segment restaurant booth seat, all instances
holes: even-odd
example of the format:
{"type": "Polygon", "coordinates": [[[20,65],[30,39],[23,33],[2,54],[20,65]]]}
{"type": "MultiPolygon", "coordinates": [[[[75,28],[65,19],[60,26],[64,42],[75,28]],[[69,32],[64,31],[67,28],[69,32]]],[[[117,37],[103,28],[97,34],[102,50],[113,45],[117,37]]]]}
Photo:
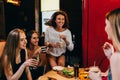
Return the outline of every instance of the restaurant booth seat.
{"type": "Polygon", "coordinates": [[[4,47],[6,42],[3,40],[1,40],[0,43],[0,57],[1,57],[4,47]]]}
{"type": "MultiPolygon", "coordinates": [[[[2,54],[2,53],[6,42],[2,40],[0,40],[0,59],[2,54]]],[[[2,73],[1,75],[2,71],[0,69],[0,80],[1,80],[1,77],[2,73]]],[[[1,69],[1,65],[2,65],[0,61],[0,67],[1,69]]]]}

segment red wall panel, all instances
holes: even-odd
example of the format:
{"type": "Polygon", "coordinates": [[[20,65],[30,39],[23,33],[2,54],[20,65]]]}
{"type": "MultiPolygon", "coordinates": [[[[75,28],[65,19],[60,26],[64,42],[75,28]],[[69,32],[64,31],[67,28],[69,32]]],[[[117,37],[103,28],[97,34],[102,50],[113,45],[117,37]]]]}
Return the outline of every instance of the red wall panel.
{"type": "Polygon", "coordinates": [[[105,41],[109,41],[107,39],[107,35],[104,29],[105,27],[105,14],[109,11],[116,8],[120,7],[120,1],[118,0],[84,0],[83,3],[83,18],[82,16],[83,21],[82,30],[82,39],[83,55],[83,61],[84,67],[88,67],[93,65],[94,63],[94,61],[96,61],[96,65],[100,67],[102,71],[105,71],[107,68],[109,64],[109,61],[105,56],[102,49],[102,45],[103,45],[105,41]]]}

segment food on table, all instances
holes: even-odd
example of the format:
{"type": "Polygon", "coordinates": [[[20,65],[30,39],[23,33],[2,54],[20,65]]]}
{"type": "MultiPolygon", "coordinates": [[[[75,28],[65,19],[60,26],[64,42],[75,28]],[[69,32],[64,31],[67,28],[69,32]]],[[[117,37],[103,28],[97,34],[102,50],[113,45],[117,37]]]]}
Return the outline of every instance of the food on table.
{"type": "Polygon", "coordinates": [[[59,71],[58,70],[58,74],[60,74],[61,75],[69,78],[74,77],[74,69],[72,68],[64,68],[63,70],[59,71]]]}

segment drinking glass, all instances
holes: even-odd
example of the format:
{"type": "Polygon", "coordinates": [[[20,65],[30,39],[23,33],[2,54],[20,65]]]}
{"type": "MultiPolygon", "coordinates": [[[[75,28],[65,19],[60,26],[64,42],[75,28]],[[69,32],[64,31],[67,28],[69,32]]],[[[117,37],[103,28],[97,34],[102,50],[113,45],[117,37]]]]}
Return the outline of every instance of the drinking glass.
{"type": "Polygon", "coordinates": [[[74,64],[74,76],[76,80],[78,79],[79,73],[79,64],[75,63],[77,64],[74,64]]]}
{"type": "Polygon", "coordinates": [[[47,46],[41,46],[42,53],[46,53],[47,51],[47,46]]]}
{"type": "Polygon", "coordinates": [[[59,43],[60,48],[64,47],[63,46],[63,42],[61,40],[59,43]]]}
{"type": "MultiPolygon", "coordinates": [[[[32,59],[35,59],[39,61],[40,59],[40,58],[39,54],[32,56],[32,59]]],[[[30,67],[30,70],[35,69],[37,69],[37,66],[33,67],[30,67]]]]}

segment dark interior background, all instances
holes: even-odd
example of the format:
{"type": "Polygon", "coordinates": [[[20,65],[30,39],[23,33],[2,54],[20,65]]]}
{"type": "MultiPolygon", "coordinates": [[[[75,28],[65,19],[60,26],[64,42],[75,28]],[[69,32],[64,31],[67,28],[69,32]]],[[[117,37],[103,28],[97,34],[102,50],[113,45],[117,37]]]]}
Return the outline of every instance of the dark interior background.
{"type": "Polygon", "coordinates": [[[21,1],[20,6],[16,6],[12,4],[8,3],[5,2],[5,7],[4,5],[5,11],[5,16],[6,30],[6,37],[10,30],[14,29],[12,28],[16,28],[16,27],[24,29],[26,32],[26,30],[30,30],[35,28],[35,24],[34,11],[34,0],[19,0],[21,1]]]}
{"type": "MultiPolygon", "coordinates": [[[[79,63],[82,68],[82,61],[83,63],[82,58],[82,0],[60,0],[60,9],[65,11],[68,14],[70,23],[70,29],[73,35],[74,33],[75,37],[75,47],[74,51],[70,52],[68,50],[67,54],[67,58],[68,62],[67,63],[71,65],[73,65],[75,63],[79,63]]],[[[17,27],[20,28],[25,29],[23,30],[28,31],[34,29],[35,29],[35,19],[34,12],[35,0],[20,0],[21,2],[20,6],[16,6],[12,4],[4,2],[4,11],[5,17],[4,15],[5,21],[5,34],[6,34],[5,38],[6,38],[10,30],[11,30],[17,27]]],[[[41,23],[41,11],[40,14],[40,27],[42,26],[41,23]]]]}
{"type": "MultiPolygon", "coordinates": [[[[82,68],[82,0],[73,0],[75,1],[71,0],[60,0],[60,9],[66,11],[68,13],[70,24],[70,29],[73,35],[74,33],[75,37],[75,48],[73,52],[71,54],[70,52],[70,57],[68,59],[69,62],[70,60],[70,64],[68,61],[68,64],[74,65],[72,64],[76,63],[80,62],[79,63],[82,68]]],[[[69,55],[69,51],[68,54],[69,55]]]]}

